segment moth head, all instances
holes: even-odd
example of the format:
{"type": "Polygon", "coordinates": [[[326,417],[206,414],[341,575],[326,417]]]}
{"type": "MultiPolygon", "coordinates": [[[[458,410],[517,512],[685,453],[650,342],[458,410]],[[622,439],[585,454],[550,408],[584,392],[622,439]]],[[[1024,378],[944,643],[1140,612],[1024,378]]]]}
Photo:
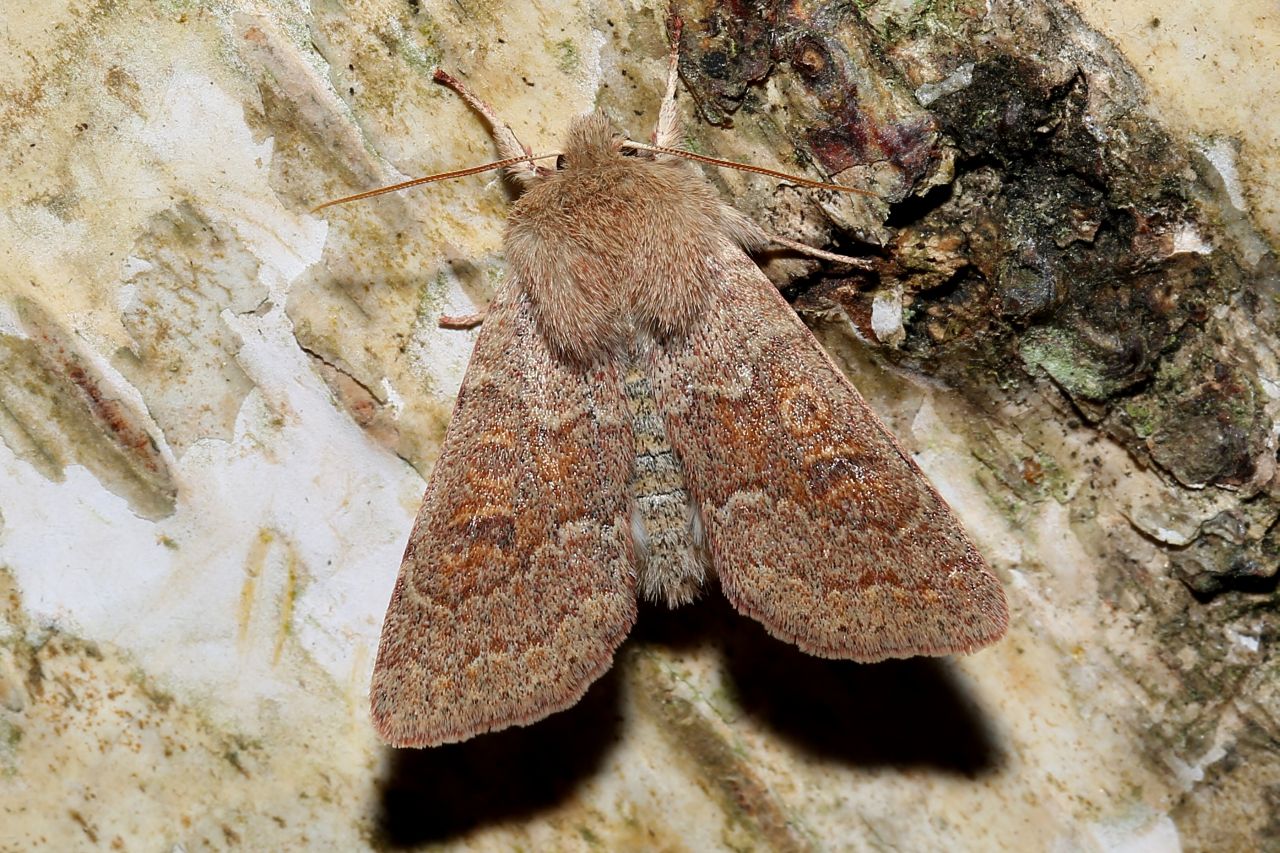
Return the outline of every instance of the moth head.
{"type": "Polygon", "coordinates": [[[618,131],[608,117],[599,111],[576,117],[570,124],[561,155],[556,160],[556,171],[569,170],[602,165],[632,154],[631,149],[624,148],[625,136],[618,131]]]}

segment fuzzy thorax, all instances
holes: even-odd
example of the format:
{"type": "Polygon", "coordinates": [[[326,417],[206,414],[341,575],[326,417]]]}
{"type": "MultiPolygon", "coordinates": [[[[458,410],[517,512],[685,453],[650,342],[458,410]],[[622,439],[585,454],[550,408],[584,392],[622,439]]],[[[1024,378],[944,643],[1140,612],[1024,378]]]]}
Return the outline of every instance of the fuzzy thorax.
{"type": "Polygon", "coordinates": [[[621,148],[622,139],[601,113],[579,117],[570,127],[559,169],[537,180],[514,205],[505,239],[505,251],[512,275],[530,297],[539,331],[560,355],[582,363],[627,350],[640,334],[662,341],[687,332],[706,309],[709,282],[718,278],[713,267],[728,245],[755,246],[764,240],[759,229],[737,211],[722,203],[700,174],[681,161],[656,158],[621,148]]]}

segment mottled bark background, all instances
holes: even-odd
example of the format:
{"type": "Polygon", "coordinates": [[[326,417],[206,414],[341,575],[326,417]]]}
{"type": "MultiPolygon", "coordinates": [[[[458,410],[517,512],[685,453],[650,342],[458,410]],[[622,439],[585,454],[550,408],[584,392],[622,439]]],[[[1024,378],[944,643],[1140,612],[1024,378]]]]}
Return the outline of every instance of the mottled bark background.
{"type": "Polygon", "coordinates": [[[707,173],[729,199],[772,232],[877,260],[875,272],[853,274],[781,251],[760,256],[770,274],[958,511],[1005,584],[1013,613],[1008,639],[972,657],[862,665],[808,658],[730,611],[715,590],[680,612],[647,607],[614,668],[576,708],[533,726],[427,752],[387,750],[367,722],[367,683],[383,608],[474,337],[436,328],[437,317],[482,306],[503,273],[499,236],[510,192],[488,175],[310,214],[326,198],[494,158],[482,121],[430,78],[437,65],[458,73],[539,150],[553,146],[569,117],[599,105],[637,139],[653,128],[666,62],[665,10],[634,2],[224,2],[53,4],[5,10],[0,82],[5,189],[0,231],[0,849],[410,848],[431,842],[476,849],[1230,850],[1280,849],[1280,667],[1276,659],[1280,494],[1277,477],[1280,190],[1280,22],[1267,2],[1219,6],[1030,2],[679,3],[687,144],[697,150],[874,189],[878,199],[837,196],[726,170],[707,173]]]}

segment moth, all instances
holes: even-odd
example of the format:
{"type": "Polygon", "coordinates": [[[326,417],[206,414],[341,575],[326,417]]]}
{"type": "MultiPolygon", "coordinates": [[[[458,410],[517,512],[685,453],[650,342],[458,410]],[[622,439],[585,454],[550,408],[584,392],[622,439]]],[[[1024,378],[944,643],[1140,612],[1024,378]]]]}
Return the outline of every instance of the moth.
{"type": "Polygon", "coordinates": [[[638,597],[675,606],[691,601],[713,575],[734,608],[809,654],[860,661],[972,651],[1003,636],[1008,618],[1003,590],[949,508],[747,254],[773,239],[725,202],[674,146],[680,137],[675,102],[678,76],[674,54],[652,146],[627,140],[598,112],[573,120],[554,168],[541,167],[491,109],[443,71],[436,74],[488,120],[502,161],[337,200],[346,201],[421,182],[499,167],[524,191],[509,214],[504,240],[507,276],[487,309],[443,445],[412,531],[385,619],[371,685],[372,720],[383,739],[396,746],[432,746],[535,721],[574,704],[606,669],[636,618],[638,597]]]}

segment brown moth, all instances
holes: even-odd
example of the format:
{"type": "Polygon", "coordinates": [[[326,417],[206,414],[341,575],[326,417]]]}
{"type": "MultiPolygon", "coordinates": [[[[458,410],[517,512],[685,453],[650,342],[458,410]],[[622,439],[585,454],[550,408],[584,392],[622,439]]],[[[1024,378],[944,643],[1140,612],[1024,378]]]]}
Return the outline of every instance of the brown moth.
{"type": "Polygon", "coordinates": [[[733,607],[810,654],[861,661],[972,651],[1003,636],[1008,612],[1001,587],[946,504],[746,253],[773,239],[719,198],[694,167],[665,149],[678,139],[674,60],[652,147],[625,141],[599,112],[573,121],[555,170],[536,167],[509,127],[451,77],[436,73],[489,121],[508,176],[525,189],[509,216],[504,245],[509,272],[487,311],[442,449],[410,537],[385,620],[371,687],[372,718],[383,739],[397,746],[432,746],[543,718],[575,703],[607,668],[635,619],[638,596],[675,606],[690,601],[713,574],[733,607]]]}

